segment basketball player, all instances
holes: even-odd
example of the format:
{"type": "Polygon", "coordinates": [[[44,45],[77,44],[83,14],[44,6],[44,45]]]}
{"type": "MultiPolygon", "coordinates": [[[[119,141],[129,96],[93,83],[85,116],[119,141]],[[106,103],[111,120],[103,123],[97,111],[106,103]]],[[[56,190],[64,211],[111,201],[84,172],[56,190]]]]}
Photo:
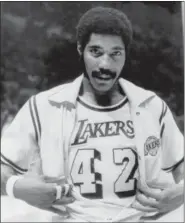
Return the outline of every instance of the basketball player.
{"type": "Polygon", "coordinates": [[[52,217],[47,221],[85,221],[89,222],[100,221],[109,221],[113,222],[124,221],[139,221],[149,213],[158,216],[176,209],[183,204],[183,137],[174,120],[171,112],[166,103],[153,92],[141,88],[125,80],[121,76],[132,38],[132,26],[126,15],[120,11],[110,8],[97,7],[90,10],[81,17],[77,27],[77,49],[84,65],[84,73],[72,82],[38,94],[30,98],[21,109],[4,135],[1,142],[2,180],[2,191],[12,197],[18,198],[35,207],[41,208],[34,213],[42,213],[41,209],[61,213],[52,217]],[[174,181],[170,182],[161,177],[161,171],[171,171],[174,181]]]}

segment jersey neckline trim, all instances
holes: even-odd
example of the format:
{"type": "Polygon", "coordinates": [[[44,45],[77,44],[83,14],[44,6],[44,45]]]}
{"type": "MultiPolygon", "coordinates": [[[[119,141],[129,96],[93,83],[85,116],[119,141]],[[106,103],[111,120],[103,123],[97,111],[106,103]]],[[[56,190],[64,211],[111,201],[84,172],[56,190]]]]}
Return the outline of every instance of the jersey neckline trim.
{"type": "Polygon", "coordinates": [[[98,106],[90,104],[85,101],[79,96],[77,99],[78,102],[85,107],[92,110],[97,111],[104,112],[108,112],[113,111],[119,109],[125,105],[128,101],[128,98],[126,97],[123,98],[120,102],[116,104],[111,106],[107,106],[103,107],[104,106],[98,106]]]}

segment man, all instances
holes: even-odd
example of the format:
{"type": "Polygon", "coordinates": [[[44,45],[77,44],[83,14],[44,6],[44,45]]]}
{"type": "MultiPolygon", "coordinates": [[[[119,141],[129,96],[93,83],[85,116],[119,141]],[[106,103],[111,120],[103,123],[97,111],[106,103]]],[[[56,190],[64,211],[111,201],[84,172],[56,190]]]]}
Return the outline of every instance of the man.
{"type": "Polygon", "coordinates": [[[178,128],[166,103],[154,93],[143,89],[121,78],[132,37],[132,30],[130,22],[124,13],[111,8],[96,7],[90,10],[81,17],[77,27],[77,49],[84,66],[84,74],[72,82],[41,93],[31,98],[21,109],[4,135],[1,142],[2,154],[2,189],[9,195],[22,200],[35,207],[59,213],[60,208],[60,221],[104,221],[137,221],[149,213],[160,215],[174,210],[183,204],[183,137],[178,128]],[[175,181],[172,185],[161,179],[160,174],[162,169],[171,171],[175,181]]]}

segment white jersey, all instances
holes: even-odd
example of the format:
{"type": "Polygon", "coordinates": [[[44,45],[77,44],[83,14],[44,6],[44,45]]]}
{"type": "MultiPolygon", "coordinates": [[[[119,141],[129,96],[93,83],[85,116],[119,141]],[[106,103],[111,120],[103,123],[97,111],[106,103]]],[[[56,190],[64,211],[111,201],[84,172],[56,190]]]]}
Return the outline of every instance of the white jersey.
{"type": "Polygon", "coordinates": [[[73,183],[83,197],[91,199],[98,199],[108,203],[119,204],[123,206],[128,206],[134,198],[136,191],[136,187],[138,171],[138,165],[137,154],[134,141],[134,132],[133,125],[130,114],[128,99],[125,97],[122,101],[115,105],[110,107],[102,107],[91,105],[83,100],[82,98],[78,98],[77,103],[77,122],[72,137],[69,155],[70,165],[70,175],[73,183]]]}
{"type": "MultiPolygon", "coordinates": [[[[165,170],[174,170],[178,165],[184,161],[184,139],[175,122],[172,113],[166,104],[154,93],[141,88],[124,79],[120,78],[119,83],[128,98],[134,127],[134,131],[128,107],[128,103],[121,107],[117,105],[107,111],[96,111],[85,107],[78,103],[76,111],[76,101],[83,78],[83,74],[74,81],[74,82],[54,88],[30,98],[20,110],[10,125],[5,131],[2,137],[1,144],[1,162],[12,167],[18,174],[24,174],[33,167],[33,174],[40,174],[52,178],[69,177],[69,173],[76,188],[85,197],[91,197],[95,199],[86,199],[84,203],[80,199],[69,205],[76,209],[72,213],[79,212],[83,215],[87,216],[89,214],[88,220],[92,222],[95,218],[100,221],[106,217],[120,216],[122,222],[129,216],[133,215],[134,207],[129,212],[129,208],[124,208],[134,197],[134,187],[137,177],[137,154],[138,152],[138,169],[139,175],[138,180],[142,186],[151,192],[166,188],[162,185],[165,179],[160,177],[161,167],[165,170]],[[98,201],[97,203],[110,202],[117,204],[114,213],[111,204],[104,212],[96,206],[93,211],[91,203],[98,201]],[[72,136],[73,138],[69,149],[72,129],[75,127],[75,117],[77,111],[78,123],[72,136]],[[154,189],[148,188],[148,182],[154,189]],[[135,144],[137,149],[137,153],[134,153],[135,144]],[[70,172],[67,170],[70,164],[70,172]],[[118,205],[118,203],[123,203],[123,205],[118,205]],[[88,204],[90,207],[88,213],[88,204]],[[79,206],[80,201],[82,205],[79,206]]],[[[78,215],[73,217],[78,220],[78,215]]]]}

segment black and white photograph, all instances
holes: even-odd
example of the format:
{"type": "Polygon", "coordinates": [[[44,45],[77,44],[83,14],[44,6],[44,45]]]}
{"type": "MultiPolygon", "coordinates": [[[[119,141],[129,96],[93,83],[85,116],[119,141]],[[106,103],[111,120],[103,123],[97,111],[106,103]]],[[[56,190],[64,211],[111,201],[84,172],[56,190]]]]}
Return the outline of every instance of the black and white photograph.
{"type": "Polygon", "coordinates": [[[184,1],[1,1],[1,70],[0,74],[1,124],[1,222],[164,222],[184,222],[184,98],[185,6],[184,1]]]}

